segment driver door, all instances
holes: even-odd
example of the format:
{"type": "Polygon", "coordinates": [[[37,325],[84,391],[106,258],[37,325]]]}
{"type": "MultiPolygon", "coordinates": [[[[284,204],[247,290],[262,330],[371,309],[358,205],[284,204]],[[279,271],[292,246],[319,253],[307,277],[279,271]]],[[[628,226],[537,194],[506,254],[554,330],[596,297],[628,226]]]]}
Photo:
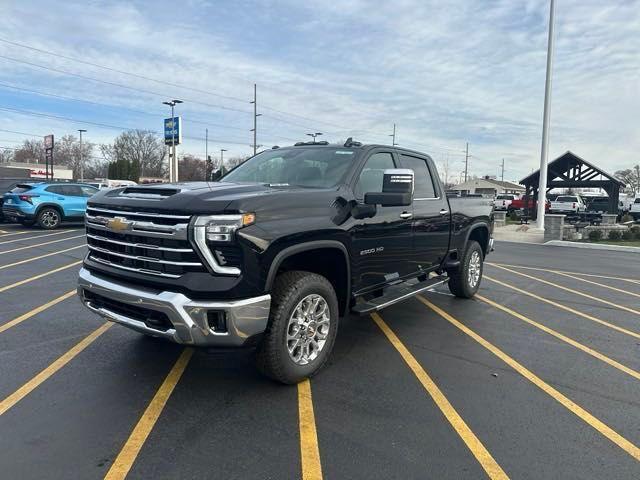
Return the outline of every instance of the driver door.
{"type": "MultiPolygon", "coordinates": [[[[413,273],[414,265],[407,261],[411,256],[413,246],[412,241],[412,207],[384,207],[378,205],[376,213],[372,218],[356,219],[351,231],[353,249],[352,253],[354,280],[354,292],[358,294],[381,287],[385,284],[413,273]]],[[[357,202],[363,203],[365,192],[382,192],[384,170],[396,168],[397,164],[395,154],[391,150],[379,149],[370,153],[355,181],[354,194],[357,202]]]]}

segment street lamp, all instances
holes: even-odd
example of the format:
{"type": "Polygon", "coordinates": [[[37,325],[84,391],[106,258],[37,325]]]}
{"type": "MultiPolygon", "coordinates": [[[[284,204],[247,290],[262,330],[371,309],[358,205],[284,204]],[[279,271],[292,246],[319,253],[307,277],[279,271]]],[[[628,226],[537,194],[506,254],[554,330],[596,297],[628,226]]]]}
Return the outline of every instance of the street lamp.
{"type": "Polygon", "coordinates": [[[178,181],[178,164],[176,156],[175,133],[176,130],[175,125],[174,107],[178,104],[183,103],[183,101],[176,99],[171,100],[163,102],[162,103],[171,107],[172,134],[172,140],[171,144],[172,148],[172,152],[170,156],[169,168],[170,182],[178,181]]]}
{"type": "Polygon", "coordinates": [[[84,160],[83,149],[82,136],[83,132],[87,132],[87,130],[85,129],[78,129],[80,140],[79,139],[80,145],[80,181],[83,182],[84,180],[84,160]]]}
{"type": "Polygon", "coordinates": [[[323,133],[319,132],[315,132],[317,133],[308,133],[305,135],[310,136],[313,138],[313,143],[316,143],[316,137],[319,136],[323,135],[323,133]]]}
{"type": "Polygon", "coordinates": [[[221,155],[220,160],[220,169],[221,175],[224,171],[224,167],[223,156],[224,152],[229,151],[226,149],[221,148],[220,151],[221,155]]]}

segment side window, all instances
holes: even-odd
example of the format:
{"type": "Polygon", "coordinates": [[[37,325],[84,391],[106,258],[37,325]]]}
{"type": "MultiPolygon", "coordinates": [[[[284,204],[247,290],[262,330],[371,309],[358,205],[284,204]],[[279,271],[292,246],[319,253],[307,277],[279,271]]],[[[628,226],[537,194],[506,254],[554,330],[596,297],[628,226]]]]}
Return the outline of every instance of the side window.
{"type": "Polygon", "coordinates": [[[402,155],[401,159],[403,166],[414,171],[414,198],[418,199],[427,198],[435,198],[436,196],[434,184],[426,160],[421,158],[406,155],[402,155]]]}
{"type": "Polygon", "coordinates": [[[80,186],[76,185],[67,185],[63,187],[64,189],[64,194],[70,196],[79,197],[83,197],[84,195],[82,190],[80,186]]]}
{"type": "Polygon", "coordinates": [[[97,193],[99,189],[89,186],[81,186],[82,196],[86,197],[90,197],[97,193]]]}
{"type": "Polygon", "coordinates": [[[64,186],[58,185],[53,185],[55,186],[50,186],[45,189],[46,191],[50,193],[62,195],[66,195],[66,192],[62,189],[64,189],[64,186]]]}
{"type": "Polygon", "coordinates": [[[375,153],[368,158],[361,172],[355,187],[355,194],[357,198],[362,199],[365,193],[372,192],[382,192],[384,170],[394,169],[395,165],[392,154],[387,152],[381,152],[375,153]]]}

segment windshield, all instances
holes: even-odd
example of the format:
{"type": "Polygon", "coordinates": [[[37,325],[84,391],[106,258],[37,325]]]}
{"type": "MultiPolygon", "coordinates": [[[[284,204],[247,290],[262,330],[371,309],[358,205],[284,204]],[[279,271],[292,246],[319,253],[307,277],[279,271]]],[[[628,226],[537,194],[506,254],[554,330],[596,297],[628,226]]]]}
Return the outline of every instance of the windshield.
{"type": "Polygon", "coordinates": [[[559,202],[577,202],[577,198],[575,197],[564,196],[562,197],[558,197],[556,201],[559,202]]]}
{"type": "Polygon", "coordinates": [[[299,186],[317,188],[329,188],[339,184],[353,163],[356,156],[353,150],[342,148],[309,147],[292,149],[272,150],[261,153],[242,164],[221,179],[220,182],[257,183],[264,183],[272,185],[299,186]]]}
{"type": "Polygon", "coordinates": [[[499,200],[512,200],[515,198],[511,195],[498,195],[496,198],[499,200]]]}
{"type": "Polygon", "coordinates": [[[24,193],[34,188],[30,185],[26,184],[19,184],[10,190],[10,193],[24,193]]]}

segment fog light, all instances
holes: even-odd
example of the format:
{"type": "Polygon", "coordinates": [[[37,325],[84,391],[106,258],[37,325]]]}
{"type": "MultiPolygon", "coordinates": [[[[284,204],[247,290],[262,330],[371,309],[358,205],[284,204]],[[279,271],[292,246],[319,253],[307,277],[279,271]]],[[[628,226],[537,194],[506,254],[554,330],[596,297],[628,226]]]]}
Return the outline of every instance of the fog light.
{"type": "Polygon", "coordinates": [[[207,319],[208,327],[213,331],[217,333],[222,333],[227,332],[226,314],[224,311],[208,310],[207,313],[207,319]]]}

